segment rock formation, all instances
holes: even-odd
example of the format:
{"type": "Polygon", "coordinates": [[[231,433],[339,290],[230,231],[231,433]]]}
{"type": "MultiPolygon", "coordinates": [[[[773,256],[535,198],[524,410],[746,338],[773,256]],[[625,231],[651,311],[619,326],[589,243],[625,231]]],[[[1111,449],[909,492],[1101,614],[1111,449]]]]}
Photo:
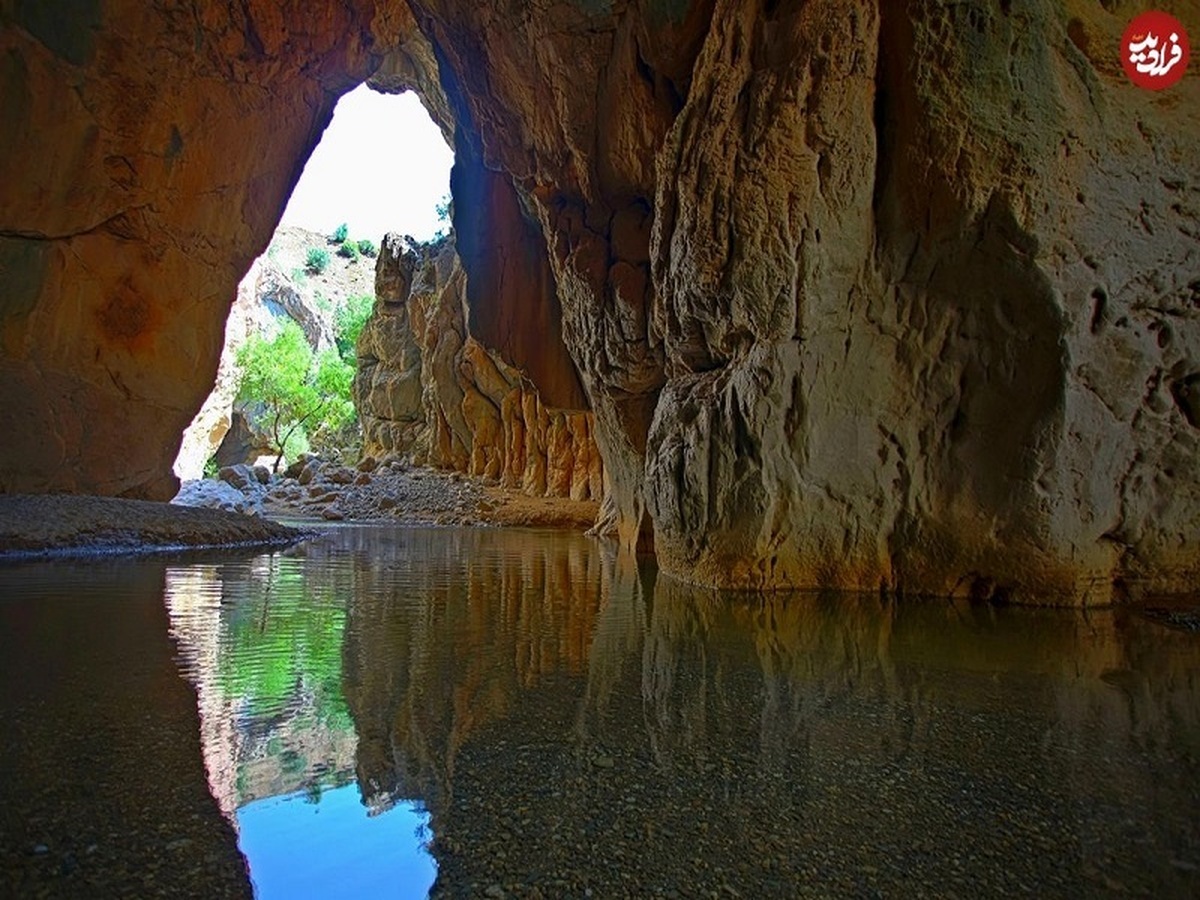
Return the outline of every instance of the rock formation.
{"type": "Polygon", "coordinates": [[[305,159],[329,121],[337,97],[370,74],[410,22],[405,11],[377,9],[374,0],[316,4],[254,0],[235,5],[203,2],[185,12],[128,0],[84,0],[69,7],[16,0],[0,3],[0,105],[5,139],[0,146],[0,347],[0,490],[72,491],[166,499],[176,492],[171,467],[184,428],[213,384],[221,343],[221,328],[238,280],[268,241],[305,159]]]}
{"type": "MultiPolygon", "coordinates": [[[[664,569],[695,581],[746,586],[822,585],[1072,602],[1108,601],[1116,586],[1152,591],[1190,589],[1200,574],[1200,386],[1200,153],[1200,78],[1155,94],[1130,85],[1119,64],[1119,36],[1136,9],[1071,0],[958,3],[710,0],[522,6],[447,0],[198,4],[195,18],[115,0],[66,20],[29,1],[0,2],[0,60],[6,142],[0,149],[0,268],[3,272],[0,488],[165,495],[176,438],[215,371],[221,321],[238,275],[264,242],[337,94],[374,72],[385,90],[417,89],[455,146],[455,221],[467,284],[470,332],[487,356],[526,371],[549,406],[591,409],[606,489],[602,526],[628,546],[653,544],[664,569]]],[[[1194,36],[1200,32],[1194,4],[1163,0],[1194,36]]],[[[473,471],[507,466],[483,455],[473,471]]]]}
{"type": "Polygon", "coordinates": [[[239,386],[238,352],[252,334],[272,340],[288,318],[300,327],[314,353],[333,348],[335,339],[330,300],[361,293],[370,294],[370,260],[348,263],[332,253],[330,265],[324,273],[314,274],[303,270],[308,247],[326,247],[327,237],[301,228],[286,226],[277,229],[267,252],[255,259],[238,285],[234,301],[226,320],[222,347],[215,385],[186,429],[172,470],[182,481],[201,479],[206,462],[216,454],[218,466],[251,462],[275,450],[269,437],[254,429],[242,411],[234,408],[239,386]]]}
{"type": "MultiPolygon", "coordinates": [[[[541,385],[572,385],[575,371],[566,357],[547,362],[527,336],[524,360],[540,371],[560,374],[535,383],[528,372],[507,363],[499,350],[484,348],[465,321],[484,300],[471,305],[466,279],[452,238],[430,245],[411,245],[400,235],[385,237],[377,264],[375,308],[359,339],[354,395],[363,430],[365,455],[381,458],[399,456],[492,479],[535,495],[599,500],[603,492],[603,469],[593,436],[593,417],[584,409],[560,409],[546,405],[541,385]]],[[[587,402],[567,392],[567,401],[587,402]]]]}

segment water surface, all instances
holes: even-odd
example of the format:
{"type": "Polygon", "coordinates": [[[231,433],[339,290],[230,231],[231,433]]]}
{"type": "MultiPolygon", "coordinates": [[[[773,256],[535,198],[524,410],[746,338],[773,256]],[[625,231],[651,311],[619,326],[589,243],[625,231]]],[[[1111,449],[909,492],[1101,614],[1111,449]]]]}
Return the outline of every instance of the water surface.
{"type": "MultiPolygon", "coordinates": [[[[134,579],[169,612],[169,625],[151,616],[138,641],[172,640],[177,668],[194,689],[200,720],[191,739],[218,809],[234,830],[259,896],[426,896],[587,896],[1124,896],[1196,896],[1200,886],[1200,640],[1124,611],[1079,612],[894,601],[848,594],[731,595],[687,587],[581,536],[540,532],[346,527],[286,553],[128,564],[101,593],[134,579]]],[[[57,632],[39,621],[86,622],[48,571],[31,580],[26,570],[0,570],[0,597],[15,589],[25,601],[0,601],[6,640],[14,623],[26,629],[20,680],[5,680],[3,713],[36,720],[28,694],[57,683],[57,666],[41,668],[32,647],[57,632]]],[[[29,730],[49,746],[4,747],[7,772],[62,742],[56,718],[29,730]]],[[[82,773],[59,767],[62,792],[87,782],[82,773]]]]}

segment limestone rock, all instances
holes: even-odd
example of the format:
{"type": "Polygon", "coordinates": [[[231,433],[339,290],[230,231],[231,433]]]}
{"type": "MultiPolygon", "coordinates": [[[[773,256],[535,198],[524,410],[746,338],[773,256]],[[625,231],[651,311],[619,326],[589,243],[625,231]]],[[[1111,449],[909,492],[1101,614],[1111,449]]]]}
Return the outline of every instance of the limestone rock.
{"type": "Polygon", "coordinates": [[[182,433],[211,387],[217,370],[223,322],[240,275],[265,246],[307,154],[318,140],[338,97],[374,71],[383,49],[398,44],[413,20],[377,11],[374,0],[316,4],[254,0],[232,5],[203,1],[187,14],[130,0],[109,0],[48,18],[41,3],[5,3],[0,9],[0,235],[0,431],[0,491],[79,491],[167,500],[178,485],[170,470],[182,433]]]}
{"type": "MultiPolygon", "coordinates": [[[[417,286],[432,260],[415,267],[370,356],[398,360],[400,377],[364,387],[407,417],[381,421],[375,454],[422,446],[427,459],[547,490],[603,482],[602,530],[656,551],[664,570],[693,581],[750,586],[836,586],[1073,602],[1106,601],[1120,591],[1192,589],[1200,576],[1199,382],[1200,78],[1154,94],[1128,84],[1115,53],[1130,5],[1064,0],[938,4],[852,0],[526,5],[517,16],[493,3],[441,0],[197,4],[195,17],[114,0],[50,30],[27,3],[0,6],[0,85],[6,140],[0,146],[0,490],[77,490],[165,497],[176,438],[216,371],[221,323],[238,276],[261,247],[338,94],[376,71],[385,89],[416,88],[455,143],[454,216],[463,264],[417,286]]],[[[1195,4],[1163,1],[1197,35],[1195,4]]]]}
{"type": "MultiPolygon", "coordinates": [[[[1075,602],[1108,601],[1117,582],[1136,589],[1181,590],[1200,574],[1200,483],[1189,465],[1200,439],[1189,411],[1200,354],[1195,259],[1200,212],[1200,84],[1194,78],[1158,95],[1129,86],[1114,54],[1126,18],[1084,3],[918,5],[822,0],[804,4],[691,3],[671,9],[548,6],[506,23],[487,6],[440,0],[424,4],[422,27],[441,48],[442,79],[461,93],[457,153],[509,178],[542,224],[562,303],[564,335],[591,400],[609,488],[600,523],[630,544],[652,532],[661,566],[684,579],[745,586],[835,586],[1075,602]]],[[[1171,7],[1193,29],[1194,11],[1171,7]]]]}
{"type": "MultiPolygon", "coordinates": [[[[354,395],[364,433],[364,454],[381,457],[408,455],[414,460],[485,477],[539,496],[561,496],[579,500],[599,499],[603,490],[603,466],[594,441],[592,416],[585,410],[548,408],[529,374],[507,363],[498,349],[486,349],[468,330],[463,311],[472,309],[455,245],[452,239],[421,248],[396,235],[386,236],[377,261],[376,306],[359,339],[354,395]]],[[[554,377],[549,358],[542,361],[543,382],[565,390],[576,379],[573,365],[554,377]]]]}
{"type": "Polygon", "coordinates": [[[216,464],[222,467],[244,465],[268,456],[274,465],[275,453],[270,436],[264,433],[257,425],[257,417],[251,414],[250,410],[235,405],[229,414],[230,426],[213,454],[216,464]]]}
{"type": "Polygon", "coordinates": [[[358,365],[353,384],[354,403],[363,429],[365,454],[383,457],[424,445],[426,425],[422,404],[421,361],[420,351],[412,329],[409,302],[417,256],[408,249],[407,238],[389,233],[382,241],[376,263],[375,306],[360,335],[356,347],[358,365]]]}
{"type": "Polygon", "coordinates": [[[263,517],[264,511],[261,494],[252,489],[244,491],[223,480],[204,479],[185,482],[171,502],[176,505],[183,506],[217,509],[263,517]]]}

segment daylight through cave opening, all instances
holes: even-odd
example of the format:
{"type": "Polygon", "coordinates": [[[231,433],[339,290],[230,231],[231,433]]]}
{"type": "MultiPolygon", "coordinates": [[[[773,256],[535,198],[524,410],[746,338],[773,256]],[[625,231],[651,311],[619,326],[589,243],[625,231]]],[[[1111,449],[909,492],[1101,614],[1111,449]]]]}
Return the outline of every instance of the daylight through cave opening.
{"type": "Polygon", "coordinates": [[[385,93],[364,84],[339,98],[332,120],[305,165],[266,251],[253,261],[241,281],[225,325],[225,342],[213,389],[185,432],[173,471],[182,481],[195,480],[229,465],[291,459],[310,449],[341,456],[360,440],[351,387],[357,363],[354,344],[375,303],[375,261],[386,234],[404,235],[404,244],[415,248],[446,239],[449,229],[449,171],[454,158],[446,138],[415,93],[385,93]]]}

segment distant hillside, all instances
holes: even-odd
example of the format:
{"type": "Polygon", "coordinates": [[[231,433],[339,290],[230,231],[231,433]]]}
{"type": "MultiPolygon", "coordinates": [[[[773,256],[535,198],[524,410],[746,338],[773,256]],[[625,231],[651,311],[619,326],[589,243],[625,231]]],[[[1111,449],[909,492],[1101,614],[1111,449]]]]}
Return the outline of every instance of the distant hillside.
{"type": "MultiPolygon", "coordinates": [[[[290,277],[300,292],[315,306],[322,307],[327,305],[318,298],[336,305],[347,297],[374,293],[375,258],[364,256],[350,260],[337,254],[338,245],[330,243],[327,235],[291,226],[281,226],[275,233],[265,255],[277,268],[290,277]],[[329,264],[322,274],[314,274],[306,271],[306,258],[310,248],[319,248],[329,253],[329,264]]],[[[351,233],[350,238],[357,241],[360,237],[351,233]]]]}
{"type": "Polygon", "coordinates": [[[230,429],[238,379],[236,352],[254,334],[271,339],[287,319],[297,322],[312,348],[320,352],[333,346],[335,314],[351,296],[374,296],[375,257],[361,254],[348,258],[338,254],[338,246],[325,235],[288,225],[278,228],[266,252],[253,262],[239,286],[237,296],[226,323],[225,344],[214,389],[185,433],[174,471],[183,480],[199,478],[208,459],[213,455],[230,429]],[[324,270],[315,273],[307,264],[311,249],[323,250],[329,255],[324,270]]]}

